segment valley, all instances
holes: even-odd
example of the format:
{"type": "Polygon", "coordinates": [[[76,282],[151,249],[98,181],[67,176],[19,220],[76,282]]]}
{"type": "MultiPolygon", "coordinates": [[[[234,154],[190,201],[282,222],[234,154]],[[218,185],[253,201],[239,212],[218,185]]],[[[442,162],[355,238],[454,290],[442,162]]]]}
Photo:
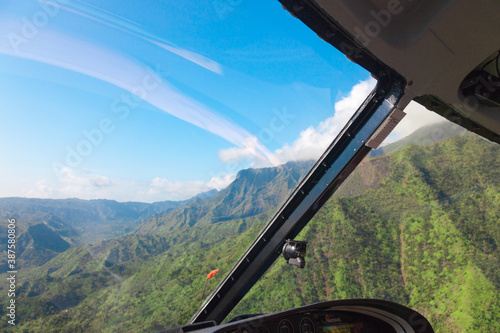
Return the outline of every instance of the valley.
{"type": "MultiPolygon", "coordinates": [[[[366,159],[296,238],[309,242],[305,269],[299,270],[279,259],[234,310],[230,318],[240,314],[273,312],[325,300],[351,298],[376,298],[394,301],[415,309],[427,317],[437,332],[500,332],[500,300],[500,147],[472,135],[455,135],[431,144],[420,145],[410,142],[389,151],[366,159]]],[[[18,332],[152,332],[186,323],[208,294],[231,268],[313,164],[309,161],[293,162],[274,168],[242,170],[226,189],[187,201],[152,204],[87,201],[74,199],[50,201],[16,198],[0,199],[1,215],[17,214],[20,227],[19,243],[23,262],[18,278],[18,332]],[[206,280],[206,274],[213,269],[221,270],[210,280],[206,280]]],[[[6,297],[2,297],[1,315],[5,318],[6,297]]],[[[2,321],[2,330],[12,330],[2,321]]]]}

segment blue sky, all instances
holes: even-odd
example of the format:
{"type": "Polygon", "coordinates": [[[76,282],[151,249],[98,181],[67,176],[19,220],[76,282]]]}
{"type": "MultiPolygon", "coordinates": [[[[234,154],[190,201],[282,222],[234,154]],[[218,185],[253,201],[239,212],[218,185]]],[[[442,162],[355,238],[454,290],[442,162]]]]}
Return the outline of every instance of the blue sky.
{"type": "Polygon", "coordinates": [[[119,1],[65,1],[5,1],[0,4],[0,154],[5,158],[0,167],[2,175],[0,197],[16,196],[56,198],[77,197],[86,199],[105,198],[123,201],[152,201],[185,199],[202,191],[226,186],[240,169],[251,167],[271,166],[290,161],[317,157],[338,132],[376,83],[367,72],[350,62],[282,8],[278,1],[156,1],[123,3],[119,1]]]}

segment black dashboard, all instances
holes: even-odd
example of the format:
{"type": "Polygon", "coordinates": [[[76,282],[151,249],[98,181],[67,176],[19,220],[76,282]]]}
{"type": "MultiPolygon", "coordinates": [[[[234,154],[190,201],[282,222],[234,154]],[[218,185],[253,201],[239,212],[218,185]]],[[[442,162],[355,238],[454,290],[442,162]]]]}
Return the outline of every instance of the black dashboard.
{"type": "Polygon", "coordinates": [[[324,302],[281,312],[270,314],[253,315],[238,317],[226,324],[216,326],[215,322],[198,323],[168,330],[163,332],[176,333],[184,332],[237,333],[430,333],[434,332],[429,322],[417,312],[401,305],[389,301],[361,299],[357,300],[344,300],[324,302]]]}

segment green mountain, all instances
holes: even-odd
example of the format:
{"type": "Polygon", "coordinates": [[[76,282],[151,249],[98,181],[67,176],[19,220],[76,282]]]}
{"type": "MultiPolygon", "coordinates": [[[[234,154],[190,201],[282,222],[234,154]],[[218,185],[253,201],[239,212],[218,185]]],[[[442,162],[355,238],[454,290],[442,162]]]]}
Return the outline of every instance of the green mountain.
{"type": "Polygon", "coordinates": [[[270,312],[321,300],[364,297],[388,299],[407,305],[426,315],[437,332],[500,332],[500,205],[500,146],[472,137],[456,137],[428,147],[409,146],[395,154],[368,160],[347,183],[346,187],[357,186],[360,178],[371,184],[372,167],[384,172],[379,184],[358,196],[340,198],[336,196],[327,203],[297,238],[310,241],[306,270],[297,270],[281,262],[276,263],[232,313],[270,312]]]}
{"type": "Polygon", "coordinates": [[[112,200],[51,199],[7,198],[0,198],[0,218],[8,218],[17,217],[19,221],[18,225],[23,231],[33,225],[44,223],[55,232],[59,233],[63,237],[68,238],[69,242],[76,244],[85,244],[116,237],[136,229],[138,225],[138,220],[166,211],[186,203],[187,201],[175,202],[171,201],[159,202],[151,204],[135,202],[119,202],[112,200]]]}
{"type": "MultiPolygon", "coordinates": [[[[17,254],[17,264],[18,268],[42,265],[67,248],[71,245],[84,245],[118,237],[136,230],[142,222],[155,215],[185,204],[191,200],[179,201],[168,201],[151,203],[129,202],[119,202],[111,200],[51,199],[7,198],[0,198],[0,217],[4,220],[11,218],[18,218],[16,233],[18,238],[20,249],[17,254]]],[[[204,200],[218,192],[214,190],[197,196],[192,200],[204,200]]],[[[7,256],[0,258],[0,268],[5,268],[7,263],[7,256]]],[[[0,225],[0,234],[7,235],[7,225],[0,225]]],[[[6,249],[6,239],[1,240],[2,249],[6,249]]]]}
{"type": "MultiPolygon", "coordinates": [[[[21,233],[17,238],[17,250],[16,252],[17,266],[24,269],[33,266],[39,266],[44,264],[57,255],[67,250],[71,246],[59,234],[55,232],[44,223],[29,226],[27,232],[21,233]]],[[[2,272],[8,270],[6,259],[1,262],[0,268],[2,272]]]]}
{"type": "MultiPolygon", "coordinates": [[[[427,146],[408,146],[393,153],[365,160],[338,192],[318,213],[297,238],[309,242],[305,270],[296,269],[279,259],[238,306],[232,314],[275,311],[329,299],[368,297],[392,300],[414,308],[428,317],[437,332],[500,332],[500,189],[500,147],[473,136],[460,136],[427,146]]],[[[242,171],[231,186],[209,198],[197,200],[146,220],[137,232],[91,245],[71,247],[39,267],[25,268],[19,276],[17,302],[18,332],[151,332],[186,323],[206,296],[231,268],[272,215],[281,201],[275,197],[285,197],[308,168],[307,164],[291,163],[282,167],[242,171]],[[220,272],[209,281],[205,279],[207,272],[218,267],[220,272]]],[[[3,296],[0,315],[5,317],[5,300],[3,296]]],[[[0,328],[13,331],[4,320],[0,328]]]]}
{"type": "Polygon", "coordinates": [[[441,122],[421,127],[414,132],[398,141],[394,142],[371,151],[369,156],[371,157],[384,155],[401,149],[409,145],[425,146],[440,142],[448,138],[456,136],[471,135],[471,133],[458,125],[451,122],[441,122]]]}
{"type": "Polygon", "coordinates": [[[312,166],[313,162],[291,162],[274,168],[252,169],[243,170],[238,173],[235,180],[226,188],[213,196],[208,200],[196,199],[185,205],[155,216],[144,222],[137,231],[142,234],[163,234],[180,228],[212,224],[256,215],[266,212],[271,209],[275,209],[286,200],[301,179],[312,166]]]}

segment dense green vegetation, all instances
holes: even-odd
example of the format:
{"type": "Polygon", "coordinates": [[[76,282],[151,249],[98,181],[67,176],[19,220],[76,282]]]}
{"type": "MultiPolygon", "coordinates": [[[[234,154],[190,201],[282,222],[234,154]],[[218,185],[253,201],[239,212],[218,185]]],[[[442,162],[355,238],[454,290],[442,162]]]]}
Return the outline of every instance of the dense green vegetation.
{"type": "MultiPolygon", "coordinates": [[[[184,204],[189,201],[171,201],[157,202],[152,204],[136,202],[119,202],[101,199],[97,200],[65,199],[58,200],[54,199],[12,198],[0,198],[0,219],[15,218],[21,219],[18,232],[25,232],[29,227],[41,223],[45,224],[62,237],[72,244],[81,245],[117,237],[135,230],[140,223],[151,216],[164,212],[184,204]]],[[[208,197],[214,194],[207,192],[201,197],[208,197]]],[[[5,226],[0,225],[0,231],[5,231],[5,226]]]]}
{"type": "Polygon", "coordinates": [[[231,185],[213,196],[208,200],[194,200],[185,205],[150,218],[140,226],[138,232],[142,234],[164,234],[188,226],[201,226],[257,215],[278,208],[288,197],[301,179],[311,167],[313,163],[309,161],[288,163],[275,168],[249,169],[240,171],[231,185]]]}
{"type": "MultiPolygon", "coordinates": [[[[411,146],[394,155],[371,160],[368,165],[385,165],[386,178],[375,188],[367,190],[363,195],[352,198],[332,198],[301,233],[300,238],[310,242],[307,269],[298,270],[281,262],[276,264],[238,306],[232,314],[275,311],[323,300],[349,298],[380,298],[396,301],[418,310],[430,320],[437,332],[500,332],[500,303],[499,299],[500,279],[500,227],[499,186],[500,172],[499,167],[499,147],[474,138],[453,138],[443,143],[423,148],[411,146]]],[[[357,184],[363,179],[370,181],[371,172],[366,164],[352,178],[348,185],[357,184]]]]}
{"type": "MultiPolygon", "coordinates": [[[[306,268],[301,271],[278,260],[231,314],[276,311],[324,300],[359,297],[388,299],[412,307],[426,316],[438,332],[500,332],[500,191],[499,146],[474,137],[454,137],[426,147],[408,146],[388,155],[368,159],[347,181],[343,188],[319,212],[297,238],[309,241],[306,268]]],[[[200,305],[210,290],[222,279],[267,221],[281,199],[286,197],[306,169],[306,164],[291,164],[284,168],[246,171],[227,189],[209,199],[179,207],[149,219],[138,232],[89,246],[71,247],[39,267],[26,268],[18,277],[18,324],[16,332],[151,332],[185,323],[200,305]],[[216,267],[221,271],[207,283],[206,274],[216,267]],[[260,207],[252,211],[252,204],[260,207]]],[[[5,319],[5,302],[0,313],[5,319]]],[[[1,329],[9,329],[3,320],[1,329]]]]}
{"type": "Polygon", "coordinates": [[[409,145],[426,146],[440,142],[450,137],[457,136],[469,135],[467,130],[457,124],[450,122],[439,122],[421,128],[410,135],[392,143],[380,147],[370,152],[369,156],[371,157],[385,155],[402,149],[409,145]]]}
{"type": "MultiPolygon", "coordinates": [[[[218,192],[214,190],[199,195],[191,200],[179,201],[167,201],[151,203],[129,202],[118,202],[111,200],[51,199],[13,198],[0,198],[0,219],[5,220],[15,217],[18,221],[16,232],[18,237],[17,268],[21,269],[43,265],[59,253],[67,249],[68,245],[84,245],[118,237],[136,230],[146,220],[155,215],[166,212],[176,207],[184,205],[192,200],[203,201],[218,192]]],[[[6,255],[0,258],[0,268],[3,272],[7,266],[6,255]]],[[[7,238],[0,238],[0,244],[2,251],[7,248],[7,238]]],[[[6,224],[0,224],[0,235],[7,235],[7,228],[6,224]]]]}

